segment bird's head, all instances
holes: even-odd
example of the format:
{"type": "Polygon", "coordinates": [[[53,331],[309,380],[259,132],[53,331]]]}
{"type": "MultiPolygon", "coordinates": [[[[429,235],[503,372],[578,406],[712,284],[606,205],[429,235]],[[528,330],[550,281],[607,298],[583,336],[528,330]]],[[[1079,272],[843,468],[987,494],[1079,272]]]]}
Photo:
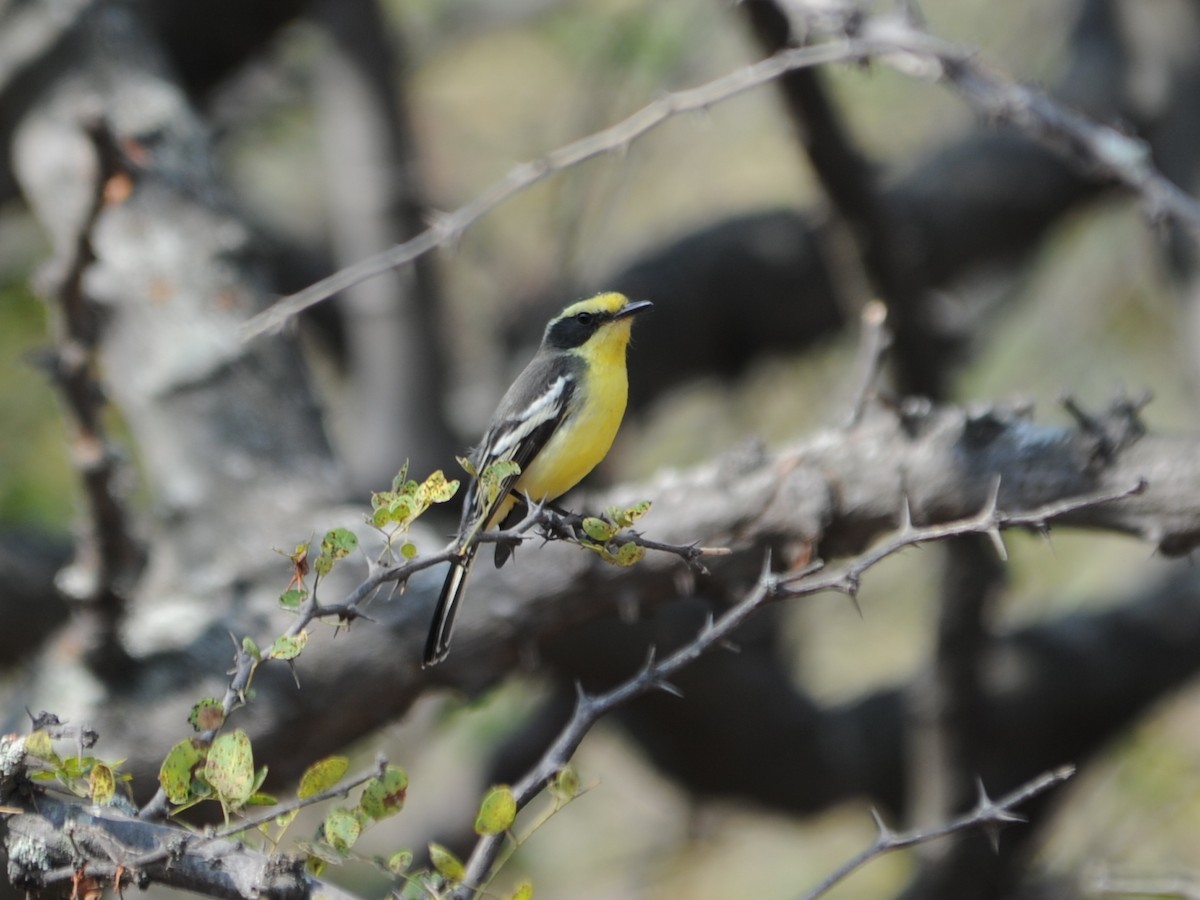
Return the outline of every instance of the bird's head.
{"type": "Polygon", "coordinates": [[[572,350],[590,344],[610,344],[616,349],[623,350],[629,339],[633,316],[653,306],[650,301],[632,301],[620,293],[611,292],[600,294],[574,303],[567,307],[547,325],[542,344],[543,348],[555,350],[572,350]]]}

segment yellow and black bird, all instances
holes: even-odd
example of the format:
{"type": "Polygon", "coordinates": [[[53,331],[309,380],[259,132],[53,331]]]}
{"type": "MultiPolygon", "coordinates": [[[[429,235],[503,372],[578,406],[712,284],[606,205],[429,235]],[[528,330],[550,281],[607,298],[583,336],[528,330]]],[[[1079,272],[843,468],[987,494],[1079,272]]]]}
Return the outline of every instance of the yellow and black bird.
{"type": "MultiPolygon", "coordinates": [[[[571,304],[547,325],[539,350],[503,396],[480,445],[470,457],[476,475],[470,480],[455,546],[456,555],[439,598],[425,648],[424,665],[428,667],[445,659],[456,614],[477,549],[478,534],[504,521],[522,495],[540,503],[556,499],[578,483],[606,456],[614,440],[626,407],[628,386],[626,356],[633,316],[653,306],[649,301],[634,301],[611,291],[571,304]],[[517,463],[519,472],[503,480],[493,497],[480,488],[478,476],[495,463],[508,460],[517,463]]],[[[503,544],[496,545],[496,566],[502,565],[511,551],[503,544]]]]}

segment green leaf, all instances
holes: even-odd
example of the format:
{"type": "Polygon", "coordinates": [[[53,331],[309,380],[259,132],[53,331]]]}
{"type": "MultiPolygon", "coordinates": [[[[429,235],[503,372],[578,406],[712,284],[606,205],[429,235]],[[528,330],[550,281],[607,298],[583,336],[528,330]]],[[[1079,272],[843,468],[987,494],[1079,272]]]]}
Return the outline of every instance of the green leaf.
{"type": "Polygon", "coordinates": [[[532,900],[533,894],[533,887],[532,883],[528,881],[524,881],[519,884],[510,896],[510,900],[532,900]]]}
{"type": "Polygon", "coordinates": [[[474,826],[476,833],[482,836],[503,834],[512,826],[517,814],[517,802],[510,786],[500,785],[491,788],[482,801],[474,826]]]}
{"type": "Polygon", "coordinates": [[[465,870],[461,861],[448,849],[438,843],[430,843],[428,847],[431,861],[434,867],[448,882],[456,884],[462,881],[465,876],[465,870]]]}
{"type": "Polygon", "coordinates": [[[353,532],[343,528],[334,528],[327,532],[323,538],[321,544],[320,553],[314,565],[315,571],[322,576],[328,575],[336,561],[345,557],[358,546],[358,538],[353,532]]]}
{"type": "Polygon", "coordinates": [[[285,608],[292,609],[298,608],[308,596],[308,590],[301,588],[291,588],[279,596],[279,604],[285,608]]]}
{"type": "Polygon", "coordinates": [[[291,660],[300,655],[306,645],[309,636],[305,629],[293,636],[283,635],[276,639],[267,655],[269,659],[291,660]]]}
{"type": "Polygon", "coordinates": [[[411,865],[413,860],[413,855],[412,851],[407,849],[394,852],[387,858],[386,865],[390,872],[397,875],[403,874],[411,865]]]}
{"type": "Polygon", "coordinates": [[[462,469],[468,474],[473,477],[477,476],[478,472],[472,460],[468,457],[460,456],[456,456],[456,460],[462,469]]]}
{"type": "Polygon", "coordinates": [[[89,795],[94,803],[100,805],[108,805],[112,800],[115,794],[115,777],[111,768],[106,764],[97,762],[92,767],[89,777],[89,795]]]}
{"type": "Polygon", "coordinates": [[[406,527],[417,514],[413,497],[403,494],[394,496],[388,507],[388,521],[406,527]]]}
{"type": "Polygon", "coordinates": [[[218,729],[224,722],[225,714],[221,701],[215,698],[210,697],[200,700],[191,710],[188,720],[196,732],[204,732],[218,729]]]}
{"type": "Polygon", "coordinates": [[[256,791],[250,796],[246,802],[246,806],[273,806],[278,804],[278,798],[274,796],[256,791]]]}
{"type": "Polygon", "coordinates": [[[310,765],[302,775],[297,793],[298,799],[306,799],[331,788],[338,783],[348,770],[350,761],[344,756],[329,756],[310,765]]]}
{"type": "Polygon", "coordinates": [[[371,779],[364,789],[358,806],[366,816],[377,821],[396,814],[402,810],[405,801],[408,782],[406,771],[395,766],[388,766],[382,776],[371,779]]]}
{"type": "Polygon", "coordinates": [[[616,526],[597,517],[590,516],[583,519],[582,526],[585,533],[593,540],[602,544],[607,543],[618,530],[616,526]]]}
{"type": "Polygon", "coordinates": [[[633,565],[642,560],[645,555],[645,549],[642,547],[632,542],[628,542],[621,545],[615,554],[612,554],[609,561],[618,566],[623,567],[628,567],[633,565]]]}
{"type": "Polygon", "coordinates": [[[256,643],[251,637],[248,636],[243,638],[242,645],[242,650],[255,661],[261,661],[262,657],[260,649],[256,643]]]}
{"type": "Polygon", "coordinates": [[[325,839],[338,853],[345,855],[353,846],[361,834],[361,825],[353,812],[342,807],[336,807],[327,814],[323,824],[323,831],[325,839]]]}
{"type": "Polygon", "coordinates": [[[245,731],[238,729],[231,733],[219,735],[214,741],[208,752],[204,773],[204,777],[220,798],[232,808],[240,807],[254,792],[256,774],[254,769],[251,742],[245,731]]]}
{"type": "Polygon", "coordinates": [[[565,765],[557,773],[551,785],[551,792],[562,802],[572,800],[578,795],[580,786],[577,772],[569,765],[565,765]]]}
{"type": "Polygon", "coordinates": [[[438,882],[437,876],[430,872],[419,871],[405,878],[403,886],[398,895],[397,900],[429,900],[443,895],[442,886],[438,882]]]}
{"type": "Polygon", "coordinates": [[[195,739],[187,738],[178,743],[169,751],[160,767],[159,782],[170,802],[176,806],[185,803],[193,796],[193,768],[206,757],[203,748],[195,739]]]}

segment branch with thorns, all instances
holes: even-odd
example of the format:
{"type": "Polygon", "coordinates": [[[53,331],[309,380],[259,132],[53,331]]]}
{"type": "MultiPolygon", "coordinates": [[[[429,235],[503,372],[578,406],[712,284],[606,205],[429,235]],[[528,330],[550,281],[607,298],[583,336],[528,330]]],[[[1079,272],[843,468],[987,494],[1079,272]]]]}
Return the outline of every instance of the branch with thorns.
{"type": "MultiPolygon", "coordinates": [[[[800,571],[781,574],[772,573],[769,553],[756,582],[740,601],[718,617],[710,619],[691,641],[660,661],[653,649],[637,674],[608,692],[591,695],[578,686],[576,707],[569,721],[535,766],[511,788],[519,811],[529,804],[568,763],[594,724],[612,709],[654,689],[681,695],[670,677],[702,655],[718,647],[730,647],[730,635],[751,613],[769,602],[832,590],[847,594],[856,603],[862,575],[873,566],[905,548],[967,534],[982,534],[990,537],[1002,558],[1008,558],[1000,533],[1003,528],[1028,527],[1047,532],[1050,520],[1082,508],[1124,499],[1144,491],[1146,484],[1142,480],[1123,491],[1088,495],[1054,502],[1029,511],[1005,512],[998,508],[999,482],[997,478],[983,508],[973,516],[948,523],[923,527],[913,525],[906,503],[898,529],[892,535],[837,569],[828,572],[818,559],[800,571]]],[[[506,835],[485,835],[480,838],[467,861],[464,879],[451,895],[458,900],[465,900],[490,881],[506,835]]],[[[954,831],[977,825],[997,824],[1000,813],[1033,795],[1017,792],[996,803],[991,802],[969,822],[944,826],[954,831]]],[[[1035,781],[1037,793],[1068,777],[1064,773],[1045,785],[1035,781]]],[[[847,873],[887,849],[875,851],[849,868],[847,873]]],[[[922,840],[930,840],[952,831],[934,829],[922,840]]]]}
{"type": "Polygon", "coordinates": [[[987,793],[981,781],[977,781],[978,797],[975,807],[960,817],[931,828],[897,832],[889,828],[874,808],[871,812],[878,833],[873,843],[848,860],[802,896],[802,900],[813,900],[822,896],[850,875],[873,860],[888,853],[926,843],[960,832],[983,829],[988,834],[997,849],[999,830],[1006,825],[1025,822],[1026,818],[1013,811],[1016,807],[1062,783],[1074,775],[1075,767],[1068,764],[1035,777],[999,799],[993,800],[987,793]]]}

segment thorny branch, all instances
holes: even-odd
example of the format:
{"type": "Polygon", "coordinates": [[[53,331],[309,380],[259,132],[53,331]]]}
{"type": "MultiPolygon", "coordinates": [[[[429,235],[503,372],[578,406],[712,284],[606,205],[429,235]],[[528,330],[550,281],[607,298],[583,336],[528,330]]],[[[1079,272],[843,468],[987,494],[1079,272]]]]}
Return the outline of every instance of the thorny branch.
{"type": "MultiPolygon", "coordinates": [[[[958,521],[924,527],[913,526],[906,506],[899,527],[892,535],[837,569],[826,571],[820,560],[797,572],[776,574],[771,571],[769,556],[756,583],[738,603],[712,620],[687,644],[660,661],[652,651],[638,674],[608,692],[591,696],[580,687],[572,717],[535,766],[511,788],[519,811],[529,804],[567,764],[592,726],[610,710],[652,690],[679,693],[669,679],[681,669],[717,646],[728,646],[730,635],[754,611],[769,602],[832,590],[844,592],[856,603],[862,575],[879,562],[905,548],[965,534],[986,534],[993,542],[1001,559],[1007,556],[1000,534],[1002,528],[1020,527],[1047,528],[1050,520],[1072,511],[1130,497],[1145,489],[1142,481],[1122,492],[1090,495],[1048,504],[1029,511],[1006,513],[997,507],[999,484],[997,480],[985,506],[975,515],[958,521]]],[[[452,896],[458,900],[466,900],[489,881],[506,836],[502,835],[482,835],[468,860],[464,880],[452,896]]],[[[989,806],[987,815],[977,818],[979,824],[996,823],[997,808],[1008,808],[1031,794],[989,806]]],[[[926,840],[951,832],[934,830],[926,840]]],[[[950,830],[960,830],[969,825],[959,825],[950,830]]],[[[1044,784],[1035,793],[1051,786],[1044,784]]]]}
{"type": "Polygon", "coordinates": [[[903,17],[880,16],[872,19],[846,18],[846,32],[821,43],[788,49],[696,87],[664,95],[618,123],[552,151],[538,159],[517,165],[468,203],[445,215],[413,238],[346,267],[300,291],[284,298],[242,324],[241,335],[247,341],[278,330],[297,314],[354,284],[409,262],[437,247],[452,244],[472,225],[513,196],[554,175],[595,157],[627,149],[631,143],[677,116],[702,111],[779,78],[783,73],[834,63],[874,61],[895,67],[901,74],[944,82],[978,113],[992,119],[1006,121],[1037,140],[1067,152],[1101,176],[1115,179],[1139,196],[1153,218],[1171,217],[1200,234],[1200,204],[1154,168],[1147,143],[1064,107],[1039,90],[1024,85],[979,61],[978,54],[930,35],[903,17]]]}
{"type": "Polygon", "coordinates": [[[997,800],[991,800],[982,783],[978,783],[978,799],[975,807],[966,814],[936,827],[894,833],[883,821],[876,810],[871,810],[878,831],[875,841],[850,859],[802,896],[802,900],[813,900],[823,895],[855,871],[875,859],[887,853],[925,843],[967,830],[986,829],[994,841],[998,841],[998,830],[1005,825],[1024,822],[1024,818],[1011,811],[1025,802],[1060,784],[1073,776],[1075,768],[1067,765],[1039,775],[997,800]]]}

